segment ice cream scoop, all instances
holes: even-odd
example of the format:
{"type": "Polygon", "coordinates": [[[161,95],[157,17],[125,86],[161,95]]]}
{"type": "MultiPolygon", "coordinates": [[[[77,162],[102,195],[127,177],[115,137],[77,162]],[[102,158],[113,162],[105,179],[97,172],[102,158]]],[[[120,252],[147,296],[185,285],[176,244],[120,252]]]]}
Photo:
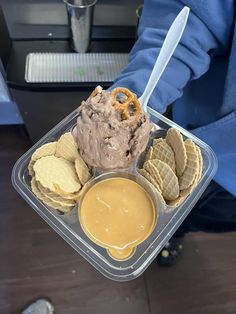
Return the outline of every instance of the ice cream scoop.
{"type": "Polygon", "coordinates": [[[152,124],[149,120],[148,114],[144,112],[136,101],[138,101],[136,95],[125,89],[117,89],[116,92],[103,90],[99,85],[85,102],[84,100],[78,110],[77,125],[73,133],[77,141],[78,147],[80,154],[86,163],[91,166],[102,169],[128,168],[140,155],[145,149],[148,142],[152,124]]]}

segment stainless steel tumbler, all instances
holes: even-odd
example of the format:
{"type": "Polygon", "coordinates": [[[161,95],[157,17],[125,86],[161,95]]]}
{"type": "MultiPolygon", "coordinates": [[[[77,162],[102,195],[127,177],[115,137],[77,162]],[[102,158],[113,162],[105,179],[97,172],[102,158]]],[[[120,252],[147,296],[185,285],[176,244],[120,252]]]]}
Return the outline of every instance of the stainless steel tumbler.
{"type": "Polygon", "coordinates": [[[68,21],[70,26],[71,34],[71,38],[72,48],[79,53],[83,53],[88,51],[90,45],[91,37],[91,31],[93,19],[93,15],[94,7],[97,1],[98,0],[63,0],[66,5],[68,17],[68,21]]]}

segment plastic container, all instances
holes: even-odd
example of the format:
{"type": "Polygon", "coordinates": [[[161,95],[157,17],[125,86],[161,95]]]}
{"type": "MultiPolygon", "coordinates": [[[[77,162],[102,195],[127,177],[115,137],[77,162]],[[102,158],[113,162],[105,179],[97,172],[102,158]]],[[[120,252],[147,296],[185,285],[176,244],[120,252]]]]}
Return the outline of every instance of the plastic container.
{"type": "MultiPolygon", "coordinates": [[[[28,166],[32,153],[42,144],[56,140],[64,133],[69,131],[76,125],[77,111],[73,112],[57,125],[17,161],[13,169],[12,176],[12,181],[15,188],[21,195],[50,226],[69,243],[72,247],[105,276],[116,281],[127,281],[138,277],[148,266],[171,237],[189,213],[208,185],[216,172],[217,168],[217,159],[210,147],[187,131],[160,114],[148,107],[151,120],[156,126],[155,130],[150,137],[153,138],[165,136],[167,129],[173,126],[178,129],[185,138],[190,138],[200,147],[203,159],[203,169],[202,178],[192,193],[185,200],[180,206],[173,208],[164,207],[166,208],[159,207],[158,212],[158,220],[151,234],[145,241],[138,245],[134,254],[129,259],[122,261],[116,260],[109,256],[107,250],[97,245],[88,238],[82,229],[78,217],[78,208],[76,207],[68,214],[59,214],[55,211],[48,208],[32,193],[30,186],[30,177],[28,173],[28,166]]],[[[130,169],[125,171],[127,175],[134,174],[138,176],[135,166],[130,169]]],[[[100,176],[104,174],[96,174],[91,180],[90,184],[100,176]]]]}

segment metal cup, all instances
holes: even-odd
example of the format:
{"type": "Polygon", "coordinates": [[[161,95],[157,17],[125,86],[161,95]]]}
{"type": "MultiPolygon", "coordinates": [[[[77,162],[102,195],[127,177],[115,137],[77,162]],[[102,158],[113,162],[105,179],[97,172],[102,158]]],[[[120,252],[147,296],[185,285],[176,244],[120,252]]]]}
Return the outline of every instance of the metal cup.
{"type": "Polygon", "coordinates": [[[76,52],[83,53],[88,51],[90,45],[91,37],[91,32],[93,16],[94,7],[97,1],[98,0],[63,0],[66,5],[68,17],[68,21],[70,26],[72,47],[76,52]]]}

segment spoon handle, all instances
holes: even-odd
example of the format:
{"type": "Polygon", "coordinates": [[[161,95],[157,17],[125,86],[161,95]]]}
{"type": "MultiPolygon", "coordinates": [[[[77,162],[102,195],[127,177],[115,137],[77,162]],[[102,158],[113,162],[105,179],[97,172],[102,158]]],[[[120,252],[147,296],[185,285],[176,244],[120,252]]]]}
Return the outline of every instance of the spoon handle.
{"type": "Polygon", "coordinates": [[[180,12],[172,24],[166,36],[159,54],[156,61],[153,69],[145,89],[142,95],[139,99],[144,111],[147,112],[147,105],[150,97],[161,76],[167,65],[178,44],[180,40],[186,25],[190,9],[185,6],[180,12]]]}

